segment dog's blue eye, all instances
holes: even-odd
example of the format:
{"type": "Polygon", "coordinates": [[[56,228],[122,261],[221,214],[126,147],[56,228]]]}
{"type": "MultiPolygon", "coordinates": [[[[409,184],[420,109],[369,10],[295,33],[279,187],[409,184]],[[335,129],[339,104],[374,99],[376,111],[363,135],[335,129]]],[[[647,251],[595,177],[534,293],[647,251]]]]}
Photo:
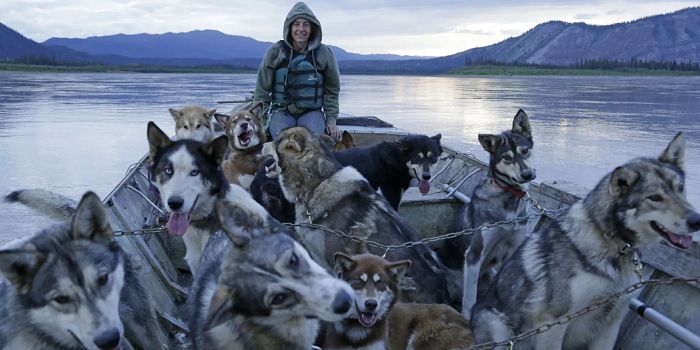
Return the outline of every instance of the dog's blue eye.
{"type": "Polygon", "coordinates": [[[527,155],[529,151],[528,149],[522,149],[521,152],[522,155],[527,155]]]}
{"type": "Polygon", "coordinates": [[[198,176],[200,172],[198,171],[200,170],[194,169],[196,170],[192,170],[190,173],[190,176],[198,176]]]}
{"type": "Polygon", "coordinates": [[[360,289],[363,287],[364,283],[360,280],[356,280],[358,279],[349,281],[351,288],[356,289],[360,289]]]}
{"type": "Polygon", "coordinates": [[[108,274],[104,274],[104,275],[99,276],[97,280],[97,284],[100,286],[102,286],[106,285],[109,279],[109,275],[108,274]]]}
{"type": "Polygon", "coordinates": [[[173,169],[169,167],[165,168],[164,167],[163,172],[167,175],[172,175],[173,173],[173,169]]]}
{"type": "Polygon", "coordinates": [[[386,283],[385,282],[380,280],[375,283],[376,288],[382,290],[386,289],[387,287],[386,283]]]}
{"type": "Polygon", "coordinates": [[[663,197],[659,195],[652,195],[648,197],[648,199],[655,202],[659,202],[663,201],[663,197]]]}
{"type": "Polygon", "coordinates": [[[56,297],[52,300],[55,302],[62,305],[69,303],[71,300],[68,296],[62,295],[60,295],[56,297]]]}
{"type": "Polygon", "coordinates": [[[509,155],[504,155],[503,158],[503,160],[507,161],[505,162],[509,162],[513,161],[513,157],[509,155]]]}

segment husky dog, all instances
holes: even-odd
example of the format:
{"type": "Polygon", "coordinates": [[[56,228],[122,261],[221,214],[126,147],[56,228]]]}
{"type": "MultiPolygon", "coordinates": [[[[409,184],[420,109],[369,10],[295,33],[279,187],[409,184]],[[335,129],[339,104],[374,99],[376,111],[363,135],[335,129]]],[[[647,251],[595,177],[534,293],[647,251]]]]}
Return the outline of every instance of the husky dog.
{"type": "Polygon", "coordinates": [[[319,265],[311,259],[307,251],[290,236],[293,232],[281,225],[267,214],[247,193],[243,192],[235,201],[225,199],[218,202],[216,210],[224,232],[217,232],[208,243],[202,261],[200,273],[194,281],[190,295],[192,310],[190,329],[195,349],[274,349],[307,350],[311,348],[319,330],[319,319],[332,322],[344,319],[352,306],[352,289],[343,281],[332,277],[319,265]]]}
{"type": "Polygon", "coordinates": [[[119,349],[124,335],[144,349],[162,349],[165,345],[146,293],[136,277],[128,258],[113,239],[105,208],[93,192],[86,193],[76,207],[74,201],[54,194],[40,199],[43,190],[14,191],[6,200],[21,202],[68,223],[55,225],[42,231],[15,249],[0,250],[0,273],[7,281],[0,280],[0,349],[119,349]]]}
{"type": "Polygon", "coordinates": [[[208,110],[200,106],[187,106],[179,110],[171,108],[168,109],[176,124],[175,129],[178,139],[190,139],[202,142],[208,142],[215,137],[215,130],[213,120],[216,110],[208,110]]]}
{"type": "MultiPolygon", "coordinates": [[[[448,230],[454,232],[500,221],[526,216],[526,207],[523,199],[525,195],[530,181],[536,177],[535,171],[530,162],[533,146],[532,131],[527,114],[521,108],[515,115],[511,130],[505,131],[498,135],[479,134],[478,139],[483,148],[489,153],[489,164],[487,176],[475,187],[471,197],[471,202],[463,207],[448,230]]],[[[471,310],[477,299],[477,289],[483,291],[489,289],[487,285],[478,288],[479,280],[487,283],[492,270],[498,271],[502,263],[513,253],[526,237],[526,222],[513,225],[496,227],[488,230],[475,232],[469,245],[464,236],[445,241],[438,253],[443,263],[450,269],[459,270],[463,268],[463,276],[462,313],[468,320],[471,315],[471,310]]]]}
{"type": "Polygon", "coordinates": [[[411,261],[405,260],[391,263],[376,255],[366,254],[351,256],[339,252],[335,254],[335,270],[340,278],[348,282],[354,291],[354,304],[353,311],[348,318],[337,322],[327,328],[325,338],[324,349],[386,349],[386,343],[388,332],[387,319],[392,306],[398,301],[400,292],[399,284],[404,275],[411,265],[411,261]]]}
{"type": "MultiPolygon", "coordinates": [[[[395,245],[419,239],[418,235],[388,204],[353,167],[343,167],[336,162],[329,147],[317,137],[301,126],[282,130],[274,144],[281,170],[279,180],[286,198],[295,204],[297,223],[310,223],[322,225],[358,238],[366,239],[386,245],[395,245]]],[[[417,245],[412,247],[387,252],[388,259],[397,260],[411,259],[414,267],[409,274],[418,286],[416,296],[420,302],[445,302],[447,295],[444,268],[426,245],[417,245]]],[[[367,247],[362,243],[318,229],[305,227],[298,229],[302,241],[315,259],[329,268],[333,265],[333,253],[340,251],[352,255],[369,252],[380,255],[386,252],[375,247],[367,247]]]]}
{"type": "MultiPolygon", "coordinates": [[[[492,292],[475,306],[473,320],[478,343],[490,340],[501,340],[552,321],[561,316],[583,308],[638,281],[633,260],[637,250],[663,240],[679,248],[688,248],[692,243],[691,233],[700,229],[700,216],[685,199],[683,162],[685,147],[684,136],[679,132],[657,159],[638,158],[616,168],[602,179],[586,197],[571,206],[567,212],[543,228],[529,235],[521,246],[505,264],[492,285],[492,292]]],[[[624,313],[632,296],[628,295],[603,308],[537,335],[525,342],[515,344],[518,348],[555,349],[572,349],[586,345],[592,349],[612,349],[614,345],[624,313]]]]}
{"type": "Polygon", "coordinates": [[[335,153],[335,157],[339,163],[345,166],[353,166],[365,177],[375,190],[380,190],[391,206],[397,211],[403,194],[410,185],[411,180],[416,178],[420,192],[425,195],[429,192],[430,186],[429,182],[439,158],[443,151],[440,142],[441,134],[430,137],[422,135],[411,135],[403,137],[395,142],[384,142],[367,148],[354,148],[335,153]]]}
{"type": "Polygon", "coordinates": [[[250,109],[236,112],[231,116],[224,114],[216,114],[216,121],[223,126],[225,132],[229,139],[229,146],[230,154],[223,164],[224,173],[229,182],[235,184],[239,185],[248,190],[256,172],[258,169],[263,159],[261,154],[261,150],[266,138],[264,128],[262,123],[263,103],[259,102],[250,109]]]}
{"type": "Polygon", "coordinates": [[[213,214],[215,199],[226,197],[231,187],[223,174],[221,167],[228,145],[228,138],[223,135],[207,143],[190,140],[171,141],[165,133],[153,122],[149,122],[147,129],[147,136],[149,144],[151,165],[149,175],[158,190],[162,202],[171,214],[166,226],[170,234],[176,237],[182,236],[186,249],[185,259],[193,275],[197,273],[200,256],[210,235],[220,228],[213,214]]]}
{"type": "Polygon", "coordinates": [[[410,266],[409,260],[391,263],[375,255],[364,254],[351,257],[342,253],[337,253],[335,269],[341,278],[349,282],[355,293],[355,310],[347,319],[335,323],[327,328],[323,349],[390,349],[443,350],[468,347],[473,343],[473,338],[467,321],[455,310],[444,304],[397,303],[400,296],[399,281],[410,266]]]}
{"type": "Polygon", "coordinates": [[[283,223],[293,223],[295,220],[295,215],[294,204],[288,201],[284,196],[278,180],[279,168],[274,150],[274,142],[269,142],[264,144],[262,151],[262,155],[266,157],[251,184],[250,188],[250,192],[254,199],[266,209],[272,217],[283,223]]]}

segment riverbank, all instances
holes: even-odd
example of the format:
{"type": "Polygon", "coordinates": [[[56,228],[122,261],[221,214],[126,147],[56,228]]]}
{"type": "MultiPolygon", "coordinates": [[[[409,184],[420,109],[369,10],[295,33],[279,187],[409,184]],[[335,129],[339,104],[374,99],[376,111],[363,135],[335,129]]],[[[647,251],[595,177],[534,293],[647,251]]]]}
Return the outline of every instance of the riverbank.
{"type": "MultiPolygon", "coordinates": [[[[453,76],[700,76],[700,71],[684,71],[654,70],[638,68],[623,68],[610,70],[602,69],[547,68],[536,67],[480,65],[478,66],[468,66],[451,70],[444,75],[453,76]]],[[[67,73],[130,73],[245,73],[256,73],[256,69],[242,68],[237,68],[226,66],[183,67],[137,65],[38,65],[7,63],[0,63],[0,71],[67,73]]],[[[406,75],[387,71],[384,75],[406,75]]],[[[368,73],[353,72],[352,75],[364,75],[368,73]]],[[[342,74],[351,74],[344,72],[340,69],[342,74]]]]}
{"type": "Polygon", "coordinates": [[[513,66],[479,65],[477,66],[467,66],[449,71],[447,75],[456,75],[503,76],[515,76],[519,75],[526,76],[700,76],[700,71],[684,71],[654,70],[639,68],[599,69],[552,68],[513,66]]]}
{"type": "Polygon", "coordinates": [[[222,66],[192,67],[145,66],[139,65],[68,65],[64,66],[60,65],[38,65],[7,63],[0,63],[0,71],[33,72],[62,73],[118,73],[122,72],[127,73],[219,73],[255,73],[256,71],[252,69],[245,69],[222,66]]]}

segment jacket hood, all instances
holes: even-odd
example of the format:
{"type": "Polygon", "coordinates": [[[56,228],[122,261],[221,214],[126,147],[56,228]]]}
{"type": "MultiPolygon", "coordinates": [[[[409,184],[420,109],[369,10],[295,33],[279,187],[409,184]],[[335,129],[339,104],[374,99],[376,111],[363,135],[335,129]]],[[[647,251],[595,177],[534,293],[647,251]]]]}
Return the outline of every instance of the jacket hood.
{"type": "Polygon", "coordinates": [[[310,51],[320,46],[322,38],[322,33],[321,24],[308,6],[302,2],[297,2],[292,8],[287,15],[284,23],[283,32],[283,37],[284,41],[289,47],[293,47],[290,28],[291,24],[298,18],[305,18],[312,24],[313,32],[309,39],[308,50],[310,51]]]}

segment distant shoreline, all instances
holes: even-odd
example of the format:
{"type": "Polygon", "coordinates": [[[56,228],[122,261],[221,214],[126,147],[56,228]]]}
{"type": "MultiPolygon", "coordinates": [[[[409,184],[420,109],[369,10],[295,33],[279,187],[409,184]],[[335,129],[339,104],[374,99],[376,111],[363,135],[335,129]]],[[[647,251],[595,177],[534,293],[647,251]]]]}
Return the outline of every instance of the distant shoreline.
{"type": "Polygon", "coordinates": [[[497,65],[474,65],[450,70],[446,75],[469,76],[481,75],[488,76],[700,76],[700,71],[673,71],[660,69],[656,70],[641,68],[594,69],[586,69],[561,67],[551,68],[497,65]]]}
{"type": "MultiPolygon", "coordinates": [[[[442,75],[451,76],[700,76],[700,71],[684,71],[654,70],[638,68],[598,69],[554,68],[490,65],[475,65],[453,69],[442,75]]],[[[226,74],[257,73],[254,69],[237,68],[222,66],[192,67],[179,67],[135,65],[88,65],[84,66],[74,65],[38,65],[7,63],[0,63],[0,71],[51,73],[195,73],[213,73],[226,74]]],[[[341,71],[342,74],[353,75],[407,75],[405,74],[369,72],[365,73],[361,72],[345,73],[341,71]]]]}

